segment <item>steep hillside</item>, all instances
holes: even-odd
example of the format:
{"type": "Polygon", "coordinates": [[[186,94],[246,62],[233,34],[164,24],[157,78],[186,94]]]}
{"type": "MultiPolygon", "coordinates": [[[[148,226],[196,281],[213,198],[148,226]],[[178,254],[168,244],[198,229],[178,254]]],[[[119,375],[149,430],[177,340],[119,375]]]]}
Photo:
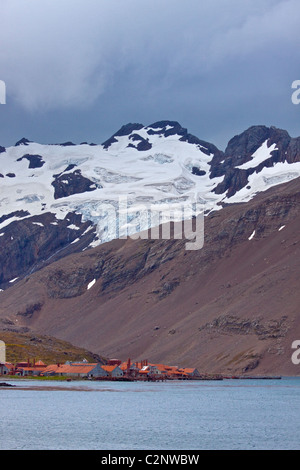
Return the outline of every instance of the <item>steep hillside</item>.
{"type": "Polygon", "coordinates": [[[22,331],[22,327],[41,334],[49,334],[108,357],[143,359],[183,366],[195,366],[207,373],[300,374],[299,368],[291,363],[291,343],[300,337],[299,303],[300,189],[298,178],[288,183],[274,187],[243,204],[231,204],[205,217],[205,243],[203,249],[196,251],[186,251],[185,240],[114,240],[90,250],[68,256],[27,277],[0,294],[0,311],[1,327],[22,331]]]}
{"type": "Polygon", "coordinates": [[[149,219],[147,212],[150,208],[153,213],[163,206],[177,210],[175,219],[179,220],[204,212],[220,211],[225,204],[250,201],[257,193],[300,176],[300,138],[291,138],[286,131],[267,126],[254,126],[230,140],[225,152],[191,134],[176,121],[160,121],[147,126],[140,124],[127,124],[101,145],[87,144],[75,145],[70,142],[53,145],[42,145],[23,138],[12,147],[0,149],[0,290],[8,289],[15,283],[48,265],[73,253],[79,253],[121,236],[126,236],[159,224],[156,217],[149,219]]]}

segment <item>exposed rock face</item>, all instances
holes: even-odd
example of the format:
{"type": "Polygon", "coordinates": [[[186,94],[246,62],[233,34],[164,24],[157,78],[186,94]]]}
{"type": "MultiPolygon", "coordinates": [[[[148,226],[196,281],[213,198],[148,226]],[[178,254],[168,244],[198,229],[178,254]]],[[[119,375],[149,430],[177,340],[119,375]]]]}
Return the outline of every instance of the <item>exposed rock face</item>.
{"type": "Polygon", "coordinates": [[[29,162],[29,168],[35,169],[33,168],[38,168],[42,167],[45,163],[43,160],[43,157],[39,155],[31,155],[27,154],[17,160],[18,161],[22,161],[23,159],[27,159],[29,162]]]}
{"type": "Polygon", "coordinates": [[[152,147],[151,143],[146,139],[137,134],[133,134],[130,136],[130,140],[135,143],[129,143],[128,146],[128,147],[135,148],[140,151],[143,151],[150,150],[152,147]],[[137,141],[138,143],[137,145],[136,143],[137,141]]]}
{"type": "Polygon", "coordinates": [[[253,126],[243,133],[230,140],[227,147],[222,161],[220,160],[222,156],[215,157],[212,163],[212,177],[220,176],[224,175],[224,180],[216,187],[215,192],[219,194],[226,192],[228,197],[233,196],[236,192],[248,185],[249,176],[255,172],[258,173],[264,168],[272,167],[275,163],[282,162],[294,163],[300,161],[300,138],[291,138],[287,132],[273,127],[269,128],[265,126],[253,126]],[[251,162],[253,154],[265,143],[270,148],[273,144],[276,148],[270,152],[269,159],[257,164],[253,161],[253,166],[249,165],[247,169],[239,168],[245,164],[251,162]]]}
{"type": "Polygon", "coordinates": [[[271,129],[270,129],[265,126],[253,126],[241,134],[231,139],[226,148],[225,153],[226,157],[231,158],[231,166],[236,166],[246,162],[253,154],[262,144],[262,143],[270,138],[271,129]]]}
{"type": "MultiPolygon", "coordinates": [[[[81,215],[71,214],[67,214],[64,220],[57,221],[52,214],[46,213],[38,217],[31,217],[17,221],[11,223],[0,238],[0,256],[1,262],[0,281],[0,285],[9,287],[12,284],[8,283],[17,277],[22,277],[65,255],[81,250],[83,246],[87,246],[91,241],[94,235],[94,230],[88,231],[79,244],[72,244],[79,236],[84,234],[92,225],[90,222],[81,222],[81,215]]],[[[15,218],[25,214],[18,212],[8,215],[15,218]]]]}
{"type": "Polygon", "coordinates": [[[264,322],[262,318],[249,318],[245,319],[230,315],[222,315],[211,322],[199,328],[199,331],[206,330],[212,333],[225,334],[252,335],[256,335],[259,340],[284,338],[287,334],[289,328],[286,315],[278,320],[272,320],[264,322]]]}
{"type": "Polygon", "coordinates": [[[26,138],[24,137],[18,141],[15,145],[15,146],[19,146],[22,145],[26,146],[31,142],[26,138]]]}
{"type": "Polygon", "coordinates": [[[70,196],[71,195],[80,193],[91,192],[102,186],[96,184],[88,179],[82,176],[80,170],[76,170],[72,173],[64,173],[60,175],[57,175],[55,179],[52,183],[55,189],[54,198],[58,199],[70,196]]]}
{"type": "Polygon", "coordinates": [[[142,124],[134,124],[130,123],[126,125],[125,125],[110,138],[102,144],[106,150],[107,149],[108,149],[112,143],[117,142],[116,138],[114,137],[118,137],[130,135],[133,131],[138,130],[139,130],[144,127],[143,126],[142,124]]]}
{"type": "Polygon", "coordinates": [[[64,147],[72,146],[76,145],[72,142],[70,141],[65,142],[58,145],[60,145],[64,147]]]}
{"type": "Polygon", "coordinates": [[[35,313],[40,312],[43,306],[43,303],[39,302],[35,302],[37,303],[26,305],[26,306],[24,310],[18,312],[17,315],[19,316],[23,316],[29,318],[31,318],[35,313]]]}
{"type": "Polygon", "coordinates": [[[24,217],[30,215],[27,211],[22,211],[16,211],[12,213],[3,215],[4,216],[0,217],[0,224],[5,221],[11,219],[9,218],[21,217],[19,218],[24,217]]]}

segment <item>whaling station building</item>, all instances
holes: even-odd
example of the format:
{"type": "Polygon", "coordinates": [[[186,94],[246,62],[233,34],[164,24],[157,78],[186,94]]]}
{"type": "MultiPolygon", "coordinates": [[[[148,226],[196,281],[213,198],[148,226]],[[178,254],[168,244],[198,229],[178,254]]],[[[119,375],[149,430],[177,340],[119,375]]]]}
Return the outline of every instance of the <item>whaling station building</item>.
{"type": "Polygon", "coordinates": [[[196,368],[181,368],[160,364],[150,364],[147,360],[132,362],[129,358],[127,362],[123,362],[117,359],[111,359],[104,365],[97,363],[88,363],[85,359],[81,362],[74,362],[68,361],[63,364],[53,364],[47,365],[42,361],[29,360],[14,364],[6,362],[6,356],[5,343],[0,340],[0,375],[4,376],[9,375],[27,377],[25,376],[64,377],[78,379],[83,378],[87,379],[108,380],[157,380],[180,379],[196,379],[202,377],[196,368]]]}

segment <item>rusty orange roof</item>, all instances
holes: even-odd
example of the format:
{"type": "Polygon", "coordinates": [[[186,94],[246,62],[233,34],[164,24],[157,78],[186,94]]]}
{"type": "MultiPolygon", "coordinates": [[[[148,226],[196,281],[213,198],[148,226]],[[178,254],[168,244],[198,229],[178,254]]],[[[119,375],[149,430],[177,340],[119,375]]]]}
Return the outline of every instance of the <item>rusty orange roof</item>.
{"type": "Polygon", "coordinates": [[[72,365],[64,364],[60,365],[54,364],[46,367],[47,368],[42,371],[46,372],[65,373],[75,373],[79,374],[83,373],[87,373],[94,369],[96,364],[84,364],[72,365]]]}
{"type": "Polygon", "coordinates": [[[58,372],[61,373],[76,373],[78,374],[83,373],[87,373],[92,370],[94,369],[94,365],[88,365],[90,366],[82,365],[63,365],[58,368],[58,372]]]}
{"type": "Polygon", "coordinates": [[[104,365],[100,366],[103,367],[101,368],[108,372],[111,372],[119,366],[116,365],[104,365]]]}
{"type": "Polygon", "coordinates": [[[46,366],[46,364],[42,361],[40,360],[36,362],[35,365],[36,366],[46,366]]]}
{"type": "Polygon", "coordinates": [[[14,364],[10,363],[6,363],[4,364],[7,369],[13,369],[14,368],[14,364]]]}
{"type": "Polygon", "coordinates": [[[96,367],[97,363],[98,362],[72,362],[69,364],[62,364],[60,365],[73,366],[71,367],[76,366],[87,367],[91,366],[96,367]]]}
{"type": "Polygon", "coordinates": [[[162,364],[156,364],[157,369],[162,370],[166,370],[167,366],[166,366],[162,364]]]}
{"type": "Polygon", "coordinates": [[[45,372],[54,371],[56,371],[59,367],[59,365],[57,364],[50,364],[52,365],[48,365],[45,370],[45,372]]]}
{"type": "Polygon", "coordinates": [[[158,370],[168,372],[178,371],[178,367],[176,366],[170,366],[162,364],[151,364],[151,365],[156,367],[158,370]]]}
{"type": "MultiPolygon", "coordinates": [[[[179,376],[179,375],[187,377],[188,375],[193,373],[196,369],[194,368],[180,368],[177,366],[171,366],[163,364],[159,364],[147,363],[147,365],[136,361],[136,362],[131,363],[137,365],[140,370],[140,374],[142,371],[142,367],[139,367],[143,365],[143,368],[151,366],[151,367],[155,367],[159,370],[161,374],[170,376],[172,375],[179,376]]],[[[124,372],[127,368],[127,362],[124,362],[119,366],[124,372]]]]}

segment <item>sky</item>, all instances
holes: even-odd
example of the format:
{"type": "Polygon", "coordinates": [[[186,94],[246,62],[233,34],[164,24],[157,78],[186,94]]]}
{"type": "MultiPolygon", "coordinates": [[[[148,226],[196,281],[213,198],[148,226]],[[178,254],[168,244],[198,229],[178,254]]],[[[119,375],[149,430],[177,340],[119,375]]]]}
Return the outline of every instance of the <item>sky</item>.
{"type": "Polygon", "coordinates": [[[191,133],[223,150],[231,138],[253,125],[275,126],[287,130],[292,137],[300,136],[300,106],[292,103],[292,83],[300,78],[300,1],[294,0],[153,0],[0,0],[0,79],[6,86],[5,104],[0,104],[0,146],[11,146],[23,137],[35,142],[54,144],[68,141],[102,143],[118,130],[121,126],[130,122],[148,125],[161,120],[177,121],[191,133]]]}

